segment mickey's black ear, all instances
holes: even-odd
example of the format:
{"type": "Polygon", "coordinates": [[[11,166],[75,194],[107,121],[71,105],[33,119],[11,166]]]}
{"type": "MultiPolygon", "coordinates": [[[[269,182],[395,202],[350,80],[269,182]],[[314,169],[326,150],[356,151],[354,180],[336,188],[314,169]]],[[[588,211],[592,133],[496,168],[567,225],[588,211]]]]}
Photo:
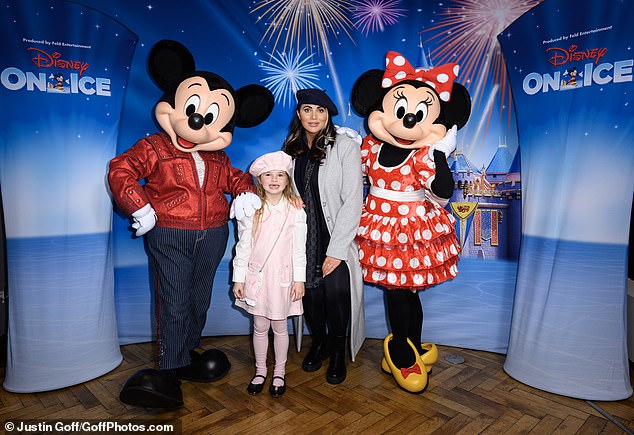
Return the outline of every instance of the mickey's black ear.
{"type": "Polygon", "coordinates": [[[178,83],[183,75],[186,73],[195,71],[195,62],[193,56],[186,47],[177,41],[169,40],[161,40],[154,45],[149,55],[148,62],[148,66],[149,74],[163,91],[178,83]]]}
{"type": "Polygon", "coordinates": [[[274,106],[274,98],[272,93],[264,86],[251,84],[244,86],[236,91],[236,117],[235,126],[245,128],[256,126],[266,120],[272,111],[274,106]]]}
{"type": "Polygon", "coordinates": [[[454,82],[451,94],[451,98],[449,102],[443,102],[444,121],[443,123],[449,128],[454,125],[457,125],[458,129],[462,128],[466,123],[470,117],[471,105],[470,95],[465,87],[459,83],[454,82]]]}
{"type": "Polygon", "coordinates": [[[381,85],[384,70],[374,69],[365,72],[357,79],[353,87],[351,95],[351,102],[354,109],[358,114],[364,117],[370,114],[381,100],[384,94],[384,90],[381,85]]]}

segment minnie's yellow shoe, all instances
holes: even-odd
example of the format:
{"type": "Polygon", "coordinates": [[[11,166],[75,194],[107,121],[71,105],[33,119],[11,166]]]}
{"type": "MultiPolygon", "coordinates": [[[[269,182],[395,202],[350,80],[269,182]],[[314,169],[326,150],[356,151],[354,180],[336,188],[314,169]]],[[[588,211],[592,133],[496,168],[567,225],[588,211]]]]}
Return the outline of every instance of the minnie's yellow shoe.
{"type": "Polygon", "coordinates": [[[439,355],[437,346],[433,343],[429,342],[421,343],[421,346],[424,352],[421,356],[421,359],[425,365],[428,373],[432,370],[432,366],[436,363],[438,359],[438,355],[439,355]]]}
{"type": "MultiPolygon", "coordinates": [[[[426,342],[421,344],[421,346],[425,352],[421,355],[421,359],[425,366],[426,370],[428,374],[432,371],[432,366],[437,362],[438,358],[438,351],[437,347],[434,343],[426,342]]],[[[385,358],[382,358],[381,365],[382,370],[387,374],[391,374],[388,364],[385,358]]],[[[392,333],[387,335],[391,340],[392,333]]]]}
{"type": "Polygon", "coordinates": [[[386,362],[391,374],[393,375],[399,387],[411,393],[421,393],[427,387],[428,379],[427,371],[423,362],[415,347],[408,338],[407,342],[414,352],[415,356],[415,362],[411,367],[405,368],[397,368],[392,361],[389,351],[389,343],[393,337],[391,333],[384,339],[384,353],[386,362]]]}

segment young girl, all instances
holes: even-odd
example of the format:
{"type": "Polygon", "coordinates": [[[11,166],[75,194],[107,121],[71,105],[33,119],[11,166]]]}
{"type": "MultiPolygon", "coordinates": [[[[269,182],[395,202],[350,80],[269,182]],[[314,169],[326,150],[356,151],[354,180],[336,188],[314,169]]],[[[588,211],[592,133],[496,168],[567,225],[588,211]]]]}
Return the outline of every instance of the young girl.
{"type": "Polygon", "coordinates": [[[264,204],[253,217],[238,221],[238,241],[233,262],[233,292],[236,298],[236,305],[254,316],[253,344],[255,356],[256,373],[247,388],[248,393],[254,395],[262,391],[267,375],[268,330],[273,328],[275,365],[269,391],[272,397],[280,397],[285,391],[285,367],[289,342],[287,317],[303,314],[302,301],[306,271],[306,212],[292,205],[296,198],[292,190],[290,175],[292,160],[288,154],[280,151],[266,154],[255,160],[250,169],[250,173],[257,178],[257,193],[264,204]]]}

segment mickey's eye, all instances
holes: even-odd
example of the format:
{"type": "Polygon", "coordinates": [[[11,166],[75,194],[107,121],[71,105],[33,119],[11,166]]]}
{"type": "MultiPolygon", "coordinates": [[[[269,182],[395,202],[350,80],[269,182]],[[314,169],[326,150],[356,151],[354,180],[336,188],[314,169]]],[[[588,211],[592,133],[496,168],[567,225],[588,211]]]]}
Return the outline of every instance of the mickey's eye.
{"type": "Polygon", "coordinates": [[[404,98],[399,98],[396,103],[394,107],[394,112],[395,116],[399,119],[401,119],[405,116],[407,107],[407,100],[404,98]]]}
{"type": "Polygon", "coordinates": [[[425,119],[426,119],[428,112],[428,107],[426,103],[423,102],[418,104],[415,110],[415,114],[417,121],[417,123],[419,123],[425,119]]]}
{"type": "Polygon", "coordinates": [[[217,103],[213,103],[208,107],[204,117],[204,121],[205,125],[209,125],[213,123],[214,123],[218,116],[219,112],[219,107],[217,103]]]}
{"type": "Polygon", "coordinates": [[[184,110],[184,114],[188,117],[195,113],[197,111],[200,104],[200,97],[197,95],[191,95],[193,96],[189,97],[185,103],[184,110]]]}

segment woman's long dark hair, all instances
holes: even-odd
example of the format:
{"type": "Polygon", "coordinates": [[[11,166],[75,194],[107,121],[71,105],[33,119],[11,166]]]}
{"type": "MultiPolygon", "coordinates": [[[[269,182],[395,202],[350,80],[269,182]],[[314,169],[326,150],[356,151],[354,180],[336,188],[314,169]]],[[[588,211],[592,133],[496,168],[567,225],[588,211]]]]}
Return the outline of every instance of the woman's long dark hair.
{"type": "MultiPolygon", "coordinates": [[[[335,127],[330,112],[328,112],[328,118],[323,129],[316,134],[309,152],[308,158],[314,162],[319,163],[325,158],[326,152],[326,147],[335,143],[336,133],[335,127]]],[[[283,147],[283,151],[290,155],[294,159],[304,154],[305,150],[303,142],[306,141],[305,132],[298,114],[299,108],[299,104],[296,108],[294,116],[289,129],[290,132],[285,141],[283,147]]]]}

